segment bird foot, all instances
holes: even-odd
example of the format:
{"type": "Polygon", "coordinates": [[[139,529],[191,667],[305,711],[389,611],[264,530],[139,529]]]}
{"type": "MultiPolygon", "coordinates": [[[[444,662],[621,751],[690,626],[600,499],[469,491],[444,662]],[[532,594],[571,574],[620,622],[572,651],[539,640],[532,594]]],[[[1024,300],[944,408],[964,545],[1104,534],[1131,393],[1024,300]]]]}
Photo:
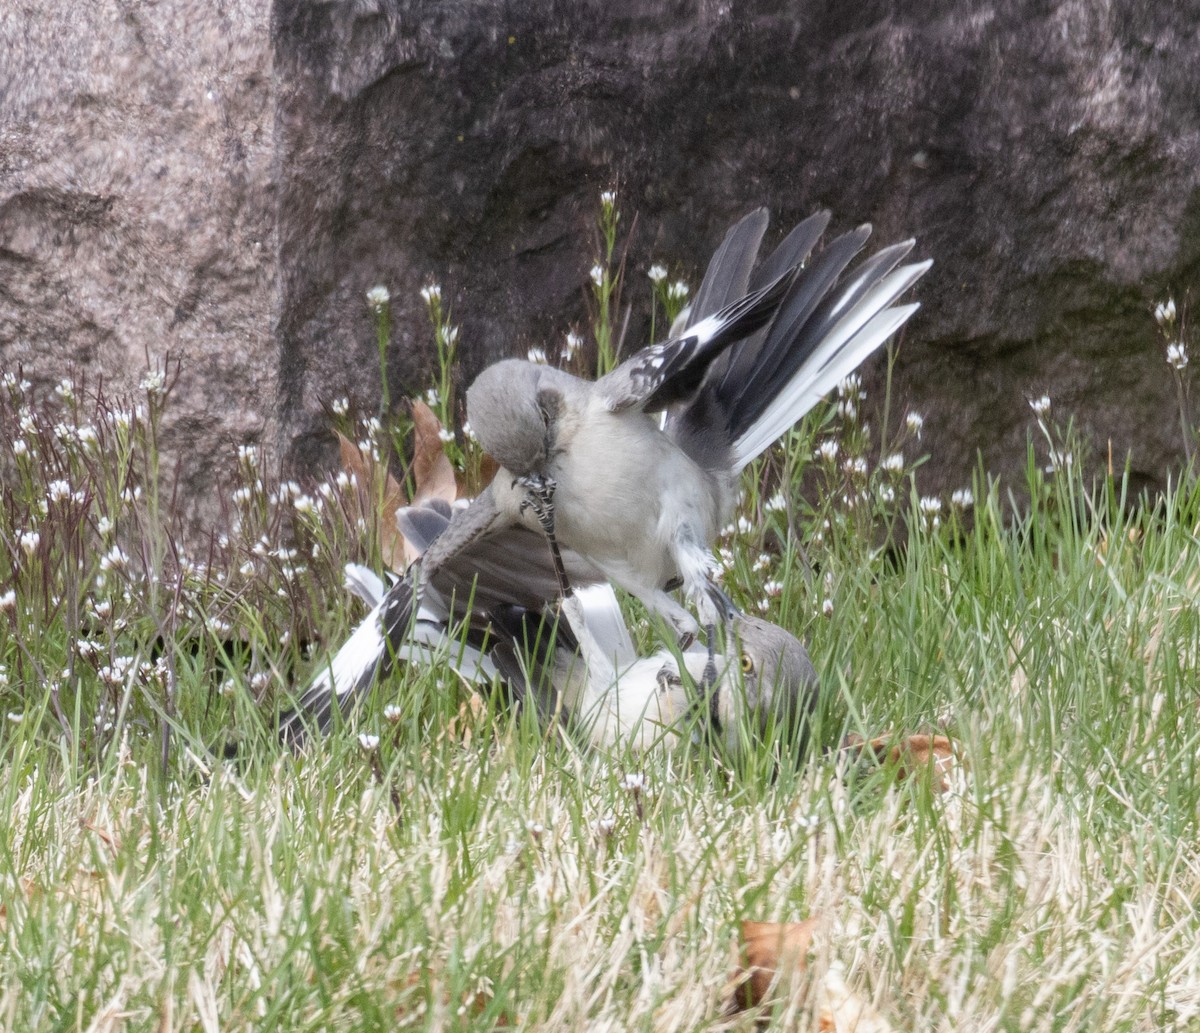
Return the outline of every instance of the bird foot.
{"type": "Polygon", "coordinates": [[[525,497],[520,504],[519,511],[522,515],[526,509],[531,509],[547,539],[560,594],[565,598],[570,596],[573,590],[568,578],[555,532],[554,506],[553,501],[557,485],[555,480],[547,475],[533,473],[516,479],[515,483],[525,491],[525,497]]]}
{"type": "Polygon", "coordinates": [[[515,483],[525,491],[525,497],[520,504],[519,510],[522,515],[527,509],[531,510],[548,538],[554,539],[554,507],[553,500],[557,485],[551,476],[533,473],[517,478],[515,483]]]}

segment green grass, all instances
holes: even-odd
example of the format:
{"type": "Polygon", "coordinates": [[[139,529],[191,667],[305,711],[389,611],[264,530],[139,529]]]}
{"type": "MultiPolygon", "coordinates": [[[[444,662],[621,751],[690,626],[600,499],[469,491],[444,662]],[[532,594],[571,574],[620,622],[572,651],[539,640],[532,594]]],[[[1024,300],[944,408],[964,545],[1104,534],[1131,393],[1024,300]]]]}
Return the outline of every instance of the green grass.
{"type": "MultiPolygon", "coordinates": [[[[747,481],[746,529],[728,537],[730,590],[807,638],[826,693],[814,753],[778,764],[769,743],[735,767],[719,756],[591,754],[491,702],[475,706],[447,671],[404,671],[379,688],[357,722],[295,759],[271,735],[275,709],[313,664],[301,643],[334,646],[362,613],[340,590],[340,565],[372,550],[338,491],[279,489],[252,455],[231,464],[229,537],[200,562],[184,558],[158,485],[157,433],[167,389],[150,384],[146,411],[120,427],[137,400],[29,398],[19,384],[4,388],[0,583],[14,592],[0,611],[0,756],[0,1027],[16,1030],[752,1029],[753,1017],[727,1014],[739,922],[823,917],[810,972],[819,987],[835,972],[897,1030],[1200,1031],[1199,689],[1200,491],[1190,484],[1147,507],[1122,498],[1119,481],[1087,490],[1076,468],[1043,474],[1032,451],[1027,485],[976,484],[972,510],[923,511],[906,474],[844,464],[870,447],[854,415],[815,417],[747,481]],[[968,764],[945,794],[852,764],[836,747],[848,731],[870,736],[935,727],[957,739],[968,764]],[[241,743],[236,761],[216,760],[208,748],[232,738],[241,743]],[[821,440],[841,442],[837,460],[810,459],[821,440]],[[358,730],[381,736],[372,754],[359,747],[358,730]],[[1013,516],[1008,488],[1033,501],[1013,516]],[[58,479],[80,497],[49,498],[58,479]]],[[[772,1028],[809,1028],[814,997],[779,1004],[772,1028]]]]}

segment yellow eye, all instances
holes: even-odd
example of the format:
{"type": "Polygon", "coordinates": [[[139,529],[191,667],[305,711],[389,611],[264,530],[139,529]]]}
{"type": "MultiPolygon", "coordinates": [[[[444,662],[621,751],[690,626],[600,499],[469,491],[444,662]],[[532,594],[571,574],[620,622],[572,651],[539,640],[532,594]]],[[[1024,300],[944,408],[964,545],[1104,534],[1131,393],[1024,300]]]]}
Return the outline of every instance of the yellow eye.
{"type": "Polygon", "coordinates": [[[754,663],[751,657],[747,653],[743,653],[741,657],[741,668],[744,674],[751,674],[754,670],[754,663]]]}

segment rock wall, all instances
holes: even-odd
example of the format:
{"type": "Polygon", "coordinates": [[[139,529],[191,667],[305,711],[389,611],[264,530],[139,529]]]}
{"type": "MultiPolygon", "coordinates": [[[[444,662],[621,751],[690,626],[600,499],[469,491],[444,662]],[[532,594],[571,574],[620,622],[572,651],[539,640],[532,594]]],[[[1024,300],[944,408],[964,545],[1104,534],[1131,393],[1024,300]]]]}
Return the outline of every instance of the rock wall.
{"type": "Polygon", "coordinates": [[[245,0],[165,0],[151,5],[103,1],[74,5],[39,2],[3,5],[0,19],[0,366],[22,369],[40,390],[70,374],[117,393],[134,389],[148,366],[161,367],[167,354],[180,360],[182,373],[171,402],[170,443],[181,461],[183,495],[200,517],[214,519],[213,480],[230,465],[237,444],[262,438],[276,397],[278,288],[276,158],[273,139],[275,88],[268,7],[245,0]]]}
{"type": "MultiPolygon", "coordinates": [[[[0,152],[0,362],[23,361],[53,377],[70,361],[111,377],[169,348],[186,359],[179,429],[198,457],[188,485],[198,499],[231,443],[265,437],[301,471],[335,459],[319,403],[347,393],[373,408],[380,388],[367,289],[380,282],[393,292],[392,393],[426,386],[432,347],[418,288],[436,279],[462,328],[464,381],[493,359],[560,336],[583,321],[598,192],[616,185],[627,225],[636,214],[628,299],[637,301],[652,260],[695,279],[727,225],[751,206],[769,204],[778,232],[819,206],[834,210],[834,230],[871,220],[881,243],[912,235],[936,265],[916,289],[924,307],[906,329],[898,372],[899,402],[925,412],[929,490],[966,484],[980,448],[990,469],[1011,474],[1023,467],[1030,397],[1048,393],[1104,449],[1131,455],[1138,480],[1159,485],[1182,454],[1174,391],[1150,309],[1170,292],[1181,302],[1200,274],[1200,115],[1192,71],[1200,65],[1200,6],[1166,0],[1135,6],[1075,0],[833,4],[769,2],[450,3],[356,0],[197,4],[176,0],[131,10],[105,0],[71,18],[0,15],[10,45],[0,152]]],[[[635,305],[631,336],[645,332],[644,310],[635,305]]]]}

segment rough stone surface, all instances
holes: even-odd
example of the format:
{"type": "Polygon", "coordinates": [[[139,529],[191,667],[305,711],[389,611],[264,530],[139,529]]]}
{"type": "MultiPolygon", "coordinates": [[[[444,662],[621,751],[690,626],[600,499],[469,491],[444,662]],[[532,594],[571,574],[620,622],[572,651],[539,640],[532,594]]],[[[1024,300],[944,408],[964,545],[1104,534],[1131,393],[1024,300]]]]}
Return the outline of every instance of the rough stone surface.
{"type": "Polygon", "coordinates": [[[1016,475],[1024,465],[1030,398],[1049,392],[1058,415],[1073,414],[1100,452],[1131,453],[1138,480],[1160,485],[1182,448],[1172,384],[1151,314],[1152,302],[1193,285],[1200,270],[1200,121],[1192,70],[1200,66],[1196,5],[1159,2],[1126,13],[1085,0],[1045,3],[560,4],[545,1],[520,4],[287,4],[276,25],[284,176],[281,239],[290,256],[280,330],[282,397],[297,455],[315,459],[323,447],[312,403],[334,384],[373,391],[373,345],[363,293],[376,280],[389,284],[396,302],[396,385],[424,383],[429,355],[417,288],[430,277],[443,283],[463,328],[467,379],[488,361],[557,338],[583,316],[598,190],[616,183],[626,217],[637,213],[629,298],[644,297],[642,275],[653,258],[669,258],[694,280],[728,223],[758,202],[771,206],[779,232],[818,206],[833,209],[836,229],[871,220],[879,242],[917,235],[917,254],[937,261],[916,292],[925,305],[906,333],[898,370],[898,401],[926,413],[927,487],[947,490],[968,482],[980,449],[990,469],[1016,475]]]}
{"type": "Polygon", "coordinates": [[[988,468],[1013,475],[1023,467],[1031,397],[1049,393],[1059,414],[1072,414],[1100,451],[1131,452],[1138,481],[1160,485],[1182,452],[1174,390],[1150,309],[1170,292],[1181,302],[1200,274],[1200,115],[1194,84],[1200,61],[1200,9],[1194,1],[1102,6],[1087,0],[825,4],[808,2],[530,3],[277,0],[275,4],[84,5],[63,25],[46,0],[0,18],[10,56],[0,68],[0,362],[24,361],[54,378],[71,361],[112,377],[169,348],[186,359],[177,431],[196,446],[189,489],[200,498],[231,443],[267,436],[301,472],[336,459],[319,403],[347,393],[371,408],[380,394],[373,327],[364,292],[382,282],[393,295],[392,393],[427,386],[433,348],[417,290],[439,281],[462,329],[464,382],[489,360],[552,341],[583,322],[598,191],[616,184],[627,225],[638,216],[629,263],[632,340],[645,333],[645,268],[658,259],[693,281],[727,225],[755,204],[770,205],[779,232],[819,206],[833,209],[835,230],[871,220],[880,243],[913,235],[936,265],[916,289],[924,306],[906,330],[897,373],[897,403],[926,413],[924,487],[944,490],[966,484],[981,448],[988,468]]]}
{"type": "Polygon", "coordinates": [[[0,6],[0,365],[9,370],[19,364],[38,390],[70,373],[116,393],[135,390],[147,366],[160,367],[168,354],[181,361],[181,375],[169,409],[167,446],[181,462],[181,491],[196,519],[209,524],[218,513],[211,496],[215,479],[230,469],[237,444],[261,440],[276,397],[277,350],[273,328],[277,317],[276,214],[273,83],[268,8],[249,0],[199,3],[192,0],[131,4],[108,0],[72,6],[40,0],[0,6]]]}

